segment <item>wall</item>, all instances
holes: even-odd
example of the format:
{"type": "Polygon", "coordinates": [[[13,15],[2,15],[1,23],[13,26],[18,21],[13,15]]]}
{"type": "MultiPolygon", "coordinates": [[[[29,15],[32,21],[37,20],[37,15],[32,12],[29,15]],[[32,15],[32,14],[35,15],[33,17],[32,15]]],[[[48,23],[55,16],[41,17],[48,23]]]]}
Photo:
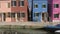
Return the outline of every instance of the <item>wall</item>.
{"type": "Polygon", "coordinates": [[[33,3],[33,20],[37,19],[34,17],[34,13],[36,12],[40,13],[38,18],[38,22],[39,20],[41,23],[42,19],[42,14],[43,12],[47,12],[47,0],[34,0],[33,3]],[[35,3],[38,4],[38,8],[34,8],[34,5],[35,3]],[[42,4],[46,4],[46,8],[42,8],[42,4]]]}
{"type": "MultiPolygon", "coordinates": [[[[16,7],[12,7],[11,5],[11,11],[15,13],[18,12],[24,12],[25,14],[25,18],[21,18],[25,21],[27,21],[27,10],[28,4],[27,0],[24,0],[24,6],[22,7],[18,6],[18,0],[16,0],[17,4],[17,6],[16,7]]],[[[15,20],[15,19],[14,18],[14,20],[15,20]]]]}

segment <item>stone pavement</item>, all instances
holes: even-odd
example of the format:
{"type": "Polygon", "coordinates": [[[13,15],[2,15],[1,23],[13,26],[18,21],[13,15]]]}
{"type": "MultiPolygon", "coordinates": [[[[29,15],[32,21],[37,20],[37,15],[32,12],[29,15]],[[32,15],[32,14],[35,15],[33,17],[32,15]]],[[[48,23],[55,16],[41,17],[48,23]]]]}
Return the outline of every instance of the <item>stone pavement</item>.
{"type": "Polygon", "coordinates": [[[55,23],[51,22],[0,22],[0,26],[10,25],[14,26],[15,25],[28,27],[40,28],[41,28],[48,25],[53,25],[60,24],[60,22],[53,22],[55,23]]]}
{"type": "Polygon", "coordinates": [[[28,26],[26,27],[31,26],[37,28],[38,28],[42,27],[47,26],[48,23],[42,22],[0,22],[0,26],[7,25],[14,25],[12,26],[16,25],[23,26],[28,26]]]}

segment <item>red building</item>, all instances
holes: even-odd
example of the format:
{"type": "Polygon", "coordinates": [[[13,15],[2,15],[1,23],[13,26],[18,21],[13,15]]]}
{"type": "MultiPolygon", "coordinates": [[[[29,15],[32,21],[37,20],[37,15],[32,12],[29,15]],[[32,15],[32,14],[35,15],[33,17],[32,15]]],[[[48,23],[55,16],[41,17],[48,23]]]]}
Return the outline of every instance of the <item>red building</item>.
{"type": "Polygon", "coordinates": [[[18,21],[22,22],[20,21],[26,22],[28,17],[27,16],[27,12],[28,0],[11,0],[11,15],[12,13],[11,17],[12,15],[11,20],[13,22],[17,21],[16,22],[18,21]]]}

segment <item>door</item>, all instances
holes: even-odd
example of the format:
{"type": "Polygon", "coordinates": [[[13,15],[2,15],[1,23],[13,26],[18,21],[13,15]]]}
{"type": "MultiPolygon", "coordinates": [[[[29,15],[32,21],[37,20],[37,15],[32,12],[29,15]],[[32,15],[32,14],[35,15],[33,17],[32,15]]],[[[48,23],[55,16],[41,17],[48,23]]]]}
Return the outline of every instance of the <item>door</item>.
{"type": "Polygon", "coordinates": [[[6,21],[6,15],[7,14],[3,13],[3,21],[6,21]]]}
{"type": "Polygon", "coordinates": [[[44,21],[44,13],[42,13],[42,21],[44,21]]]}
{"type": "Polygon", "coordinates": [[[42,13],[42,21],[46,22],[47,20],[47,16],[48,18],[47,13],[42,13]]]}

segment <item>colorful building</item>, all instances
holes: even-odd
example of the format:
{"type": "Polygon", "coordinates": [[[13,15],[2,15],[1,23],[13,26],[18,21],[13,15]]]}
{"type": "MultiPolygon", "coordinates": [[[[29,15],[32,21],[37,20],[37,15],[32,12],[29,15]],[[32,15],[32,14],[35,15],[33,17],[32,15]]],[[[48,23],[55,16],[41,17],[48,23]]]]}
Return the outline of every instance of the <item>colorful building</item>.
{"type": "Polygon", "coordinates": [[[60,22],[60,8],[59,3],[60,5],[60,0],[48,0],[49,4],[48,2],[48,7],[49,17],[52,22],[60,22]]]}
{"type": "Polygon", "coordinates": [[[26,22],[27,20],[27,11],[28,1],[26,0],[0,0],[0,21],[5,22],[22,22],[20,21],[26,22]]]}
{"type": "Polygon", "coordinates": [[[11,3],[10,5],[11,1],[12,0],[0,0],[0,22],[4,22],[7,21],[5,22],[9,21],[10,23],[11,19],[12,18],[7,17],[9,16],[8,13],[11,12],[11,5],[10,7],[11,3]]]}
{"type": "Polygon", "coordinates": [[[29,7],[32,11],[32,20],[35,22],[42,22],[47,21],[47,7],[48,3],[47,0],[30,0],[29,3],[30,6],[29,7]]]}
{"type": "Polygon", "coordinates": [[[11,0],[11,11],[13,15],[12,16],[12,21],[23,21],[24,22],[28,21],[27,16],[28,16],[27,12],[28,4],[28,0],[11,0]]]}

